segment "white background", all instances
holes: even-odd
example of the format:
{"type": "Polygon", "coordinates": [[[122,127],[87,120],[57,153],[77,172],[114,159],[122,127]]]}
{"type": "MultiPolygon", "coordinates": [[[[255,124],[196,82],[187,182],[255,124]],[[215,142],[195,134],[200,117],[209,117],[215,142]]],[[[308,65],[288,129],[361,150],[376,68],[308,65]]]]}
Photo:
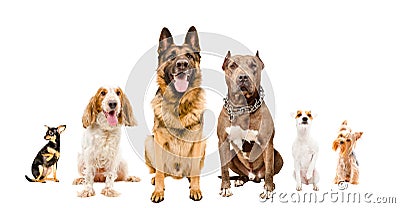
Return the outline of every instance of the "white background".
{"type": "MultiPolygon", "coordinates": [[[[375,201],[375,196],[396,196],[399,204],[398,135],[398,123],[400,102],[398,98],[400,60],[400,6],[398,1],[336,1],[243,1],[239,2],[201,1],[158,2],[142,1],[138,2],[120,1],[1,1],[0,6],[0,43],[1,127],[3,143],[0,147],[2,189],[1,206],[61,207],[226,207],[310,206],[309,203],[282,203],[278,201],[262,203],[258,202],[258,195],[262,190],[262,184],[247,183],[244,187],[232,189],[234,196],[222,199],[218,194],[220,188],[219,171],[203,177],[201,183],[204,198],[199,202],[190,201],[187,180],[166,179],[165,201],[158,205],[151,204],[150,197],[153,189],[147,167],[131,147],[124,133],[121,144],[124,157],[128,162],[130,175],[140,176],[143,180],[138,183],[116,183],[114,188],[122,194],[117,198],[107,198],[99,193],[105,184],[95,184],[96,197],[81,199],[75,195],[83,187],[70,185],[77,174],[76,159],[83,131],[81,117],[86,104],[99,87],[106,84],[125,86],[128,76],[136,62],[145,52],[157,43],[161,29],[166,26],[176,35],[185,33],[190,26],[194,24],[199,32],[212,32],[230,37],[242,43],[253,51],[259,50],[275,93],[276,108],[275,121],[276,128],[275,147],[281,152],[285,163],[281,172],[274,178],[277,193],[295,193],[295,182],[292,177],[293,165],[291,146],[296,134],[294,121],[289,114],[299,108],[311,109],[320,115],[314,120],[313,133],[320,146],[320,156],[316,164],[321,174],[320,193],[331,192],[337,188],[331,184],[336,170],[337,154],[330,149],[341,121],[347,119],[353,130],[365,132],[356,149],[360,165],[360,186],[350,186],[349,191],[374,194],[371,200],[375,201]],[[52,126],[66,124],[67,128],[62,137],[62,148],[58,174],[61,183],[28,183],[24,177],[25,173],[31,177],[30,169],[31,163],[37,152],[44,144],[45,124],[52,126]]],[[[208,151],[214,151],[218,139],[214,135],[208,139],[208,151]]],[[[311,206],[342,206],[342,203],[332,203],[327,200],[321,204],[311,204],[311,206]]],[[[312,192],[312,186],[303,186],[303,192],[312,192]]],[[[143,120],[137,128],[150,128],[143,120]]],[[[346,206],[379,206],[364,203],[346,206]]],[[[207,100],[208,104],[222,102],[218,100],[207,100]]],[[[222,60],[214,69],[220,70],[222,60]]],[[[135,135],[142,138],[147,135],[135,135]]]]}

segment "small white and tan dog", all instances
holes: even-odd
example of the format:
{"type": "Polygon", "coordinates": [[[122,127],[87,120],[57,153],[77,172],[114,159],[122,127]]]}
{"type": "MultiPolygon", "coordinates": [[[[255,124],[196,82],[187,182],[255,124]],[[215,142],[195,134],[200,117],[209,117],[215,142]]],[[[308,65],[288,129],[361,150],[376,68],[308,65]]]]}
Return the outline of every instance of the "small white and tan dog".
{"type": "Polygon", "coordinates": [[[136,182],[141,180],[137,177],[133,176],[128,176],[128,172],[127,163],[121,157],[120,150],[121,126],[135,126],[136,122],[133,115],[132,107],[125,93],[118,87],[101,87],[91,99],[87,106],[82,118],[83,127],[86,129],[82,141],[82,151],[78,156],[78,170],[81,177],[74,180],[73,184],[84,184],[84,190],[78,193],[78,197],[90,197],[95,195],[93,187],[93,182],[105,182],[105,187],[101,193],[106,196],[111,197],[115,197],[120,194],[112,188],[114,181],[127,181],[136,182]]]}
{"type": "Polygon", "coordinates": [[[294,177],[296,181],[296,190],[301,192],[302,188],[302,184],[313,184],[313,190],[318,192],[319,188],[318,185],[319,179],[319,175],[315,167],[319,149],[317,142],[312,138],[310,133],[312,121],[316,116],[316,114],[313,114],[309,111],[298,110],[296,113],[292,113],[291,116],[296,119],[297,137],[293,144],[292,149],[292,153],[294,160],[294,177]]]}

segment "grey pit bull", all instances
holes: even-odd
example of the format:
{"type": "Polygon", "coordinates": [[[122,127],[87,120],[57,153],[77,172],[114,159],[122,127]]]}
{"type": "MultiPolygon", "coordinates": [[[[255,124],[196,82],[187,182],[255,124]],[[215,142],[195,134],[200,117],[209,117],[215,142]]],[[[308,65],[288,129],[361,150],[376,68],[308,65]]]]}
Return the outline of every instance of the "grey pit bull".
{"type": "Polygon", "coordinates": [[[275,187],[273,180],[273,176],[281,170],[283,163],[281,155],[274,149],[273,144],[274,132],[275,134],[273,119],[267,106],[263,100],[264,94],[261,85],[261,72],[264,67],[263,63],[259,56],[258,51],[255,56],[245,55],[236,55],[231,57],[230,51],[227,52],[222,68],[225,73],[225,80],[228,87],[228,96],[224,99],[225,103],[220,113],[218,120],[217,134],[219,139],[219,150],[221,165],[221,176],[222,180],[220,196],[227,197],[232,195],[230,188],[230,179],[235,179],[235,186],[241,186],[249,180],[259,183],[264,178],[264,190],[260,195],[260,200],[265,200],[269,198],[275,187]],[[229,173],[229,168],[240,176],[230,178],[229,173]],[[229,148],[232,144],[233,149],[229,148]]]}

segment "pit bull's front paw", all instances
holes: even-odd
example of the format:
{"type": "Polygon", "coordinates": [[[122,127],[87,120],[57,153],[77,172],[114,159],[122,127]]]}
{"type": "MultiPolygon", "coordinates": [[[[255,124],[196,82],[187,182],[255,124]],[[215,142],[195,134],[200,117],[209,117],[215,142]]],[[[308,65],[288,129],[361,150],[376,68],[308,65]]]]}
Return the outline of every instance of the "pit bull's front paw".
{"type": "Polygon", "coordinates": [[[154,203],[158,203],[164,200],[164,191],[155,191],[152,193],[151,200],[154,203]]]}
{"type": "Polygon", "coordinates": [[[248,176],[249,180],[253,181],[256,177],[256,175],[252,173],[248,173],[250,174],[248,176]]]}
{"type": "Polygon", "coordinates": [[[219,194],[223,197],[228,197],[233,195],[233,194],[230,189],[231,188],[221,188],[221,190],[219,194]]]}
{"type": "Polygon", "coordinates": [[[82,192],[78,192],[77,196],[83,198],[85,198],[90,197],[95,195],[95,193],[93,189],[89,189],[91,190],[83,190],[82,192]]]}
{"type": "Polygon", "coordinates": [[[195,201],[200,201],[202,198],[202,194],[200,189],[190,189],[190,199],[191,199],[195,201]]]}
{"type": "Polygon", "coordinates": [[[260,201],[265,201],[271,198],[272,197],[272,193],[274,192],[268,190],[264,190],[259,196],[260,201]]]}
{"type": "Polygon", "coordinates": [[[116,197],[120,195],[118,192],[110,188],[104,188],[101,192],[101,194],[105,195],[103,196],[112,197],[116,197]]]}

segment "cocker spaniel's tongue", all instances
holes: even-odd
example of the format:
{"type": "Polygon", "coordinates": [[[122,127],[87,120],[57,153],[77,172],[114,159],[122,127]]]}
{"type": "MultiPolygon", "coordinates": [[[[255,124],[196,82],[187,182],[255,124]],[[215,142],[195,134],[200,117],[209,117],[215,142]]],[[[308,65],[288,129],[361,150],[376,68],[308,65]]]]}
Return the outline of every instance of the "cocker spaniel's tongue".
{"type": "Polygon", "coordinates": [[[115,111],[109,111],[111,112],[107,113],[106,114],[107,121],[110,126],[116,126],[118,122],[118,120],[115,114],[115,111]]]}
{"type": "Polygon", "coordinates": [[[174,86],[177,91],[183,93],[181,92],[185,92],[187,90],[189,83],[187,79],[187,75],[185,73],[181,73],[178,75],[174,76],[174,86]]]}

